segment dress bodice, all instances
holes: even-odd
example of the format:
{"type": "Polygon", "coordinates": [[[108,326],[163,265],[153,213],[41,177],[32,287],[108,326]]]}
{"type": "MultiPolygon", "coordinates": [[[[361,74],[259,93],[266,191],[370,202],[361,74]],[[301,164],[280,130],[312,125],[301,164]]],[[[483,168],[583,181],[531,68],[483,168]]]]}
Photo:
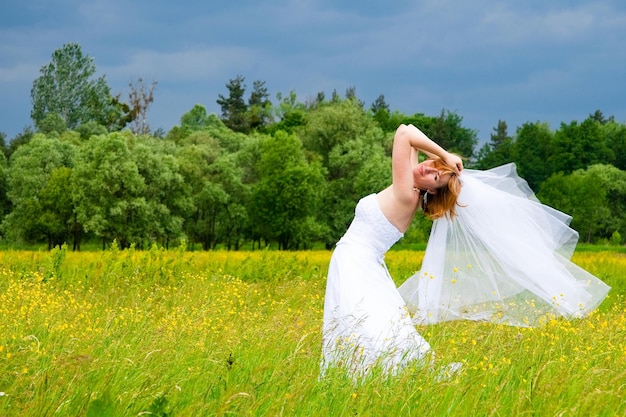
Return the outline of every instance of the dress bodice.
{"type": "Polygon", "coordinates": [[[346,243],[357,244],[375,250],[378,256],[381,256],[390,249],[392,245],[398,241],[403,235],[384,215],[381,211],[375,194],[371,194],[359,200],[355,210],[355,216],[350,226],[337,245],[346,243]]]}

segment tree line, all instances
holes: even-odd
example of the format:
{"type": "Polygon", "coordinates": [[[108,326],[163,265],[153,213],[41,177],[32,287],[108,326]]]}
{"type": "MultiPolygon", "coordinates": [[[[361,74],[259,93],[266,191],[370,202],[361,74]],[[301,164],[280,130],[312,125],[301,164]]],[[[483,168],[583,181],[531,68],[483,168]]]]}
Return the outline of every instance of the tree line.
{"type": "MultiPolygon", "coordinates": [[[[358,99],[354,88],[347,89],[344,95],[318,93],[314,100],[300,101],[295,92],[277,95],[274,104],[262,81],[254,81],[249,95],[243,75],[226,83],[227,94],[217,96],[222,115],[208,114],[204,106],[197,104],[180,117],[180,123],[167,132],[149,130],[146,117],[156,84],[147,87],[141,79],[131,85],[128,103],[111,94],[103,76],[94,81],[95,67],[75,43],[54,52],[52,62],[43,68],[32,89],[34,129],[27,128],[8,143],[2,133],[0,160],[0,232],[4,243],[46,243],[49,248],[66,243],[77,250],[87,241],[142,247],[156,243],[165,246],[187,244],[208,250],[220,247],[234,249],[272,245],[281,249],[331,248],[351,221],[358,198],[386,187],[391,179],[391,150],[394,131],[400,123],[413,123],[444,147],[465,157],[467,168],[485,169],[515,161],[519,174],[527,180],[541,201],[573,216],[572,225],[585,241],[622,243],[626,230],[626,126],[596,111],[582,122],[563,123],[556,131],[542,122],[526,123],[509,134],[506,122],[499,120],[488,142],[477,150],[477,132],[464,126],[460,115],[443,109],[438,115],[407,114],[391,111],[382,94],[368,107],[358,99]]],[[[425,242],[431,225],[419,214],[405,235],[405,242],[425,242]]]]}

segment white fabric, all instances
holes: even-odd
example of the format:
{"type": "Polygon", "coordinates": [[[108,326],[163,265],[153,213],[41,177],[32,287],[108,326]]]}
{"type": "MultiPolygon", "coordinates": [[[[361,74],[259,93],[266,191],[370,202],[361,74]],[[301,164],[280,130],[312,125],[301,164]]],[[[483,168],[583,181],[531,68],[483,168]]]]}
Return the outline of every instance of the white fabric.
{"type": "Polygon", "coordinates": [[[457,215],[453,220],[442,218],[434,222],[421,269],[400,286],[399,290],[414,318],[414,322],[424,324],[460,319],[487,321],[519,326],[532,326],[541,324],[553,317],[577,318],[585,316],[602,302],[610,288],[596,277],[571,262],[570,258],[578,240],[578,233],[569,227],[570,217],[539,202],[525,181],[517,175],[515,164],[509,164],[486,171],[464,170],[461,175],[462,190],[458,200],[457,215]]]}
{"type": "Polygon", "coordinates": [[[383,216],[374,193],[360,200],[355,211],[355,217],[348,230],[338,243],[332,255],[329,267],[324,308],[322,359],[321,370],[323,376],[328,367],[342,367],[355,377],[365,376],[374,366],[379,366],[386,372],[395,372],[411,361],[423,359],[431,347],[416,330],[402,299],[384,264],[383,254],[403,235],[383,216]]]}

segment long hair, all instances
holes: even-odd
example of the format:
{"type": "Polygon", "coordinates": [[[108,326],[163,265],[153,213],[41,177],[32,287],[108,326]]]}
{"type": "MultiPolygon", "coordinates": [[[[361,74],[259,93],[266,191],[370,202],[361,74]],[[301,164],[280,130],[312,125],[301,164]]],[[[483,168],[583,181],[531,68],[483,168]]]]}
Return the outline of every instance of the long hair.
{"type": "Polygon", "coordinates": [[[446,164],[439,158],[434,158],[434,167],[443,175],[450,173],[451,174],[447,184],[437,190],[437,194],[423,193],[422,207],[423,211],[429,219],[434,220],[447,215],[452,220],[456,214],[456,210],[457,200],[461,190],[461,183],[458,176],[451,167],[446,164]]]}

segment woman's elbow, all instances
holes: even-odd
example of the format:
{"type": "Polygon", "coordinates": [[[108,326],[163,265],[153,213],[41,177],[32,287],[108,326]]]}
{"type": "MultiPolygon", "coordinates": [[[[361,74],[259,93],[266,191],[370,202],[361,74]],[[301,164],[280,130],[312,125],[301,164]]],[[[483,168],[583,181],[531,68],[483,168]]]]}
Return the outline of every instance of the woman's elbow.
{"type": "Polygon", "coordinates": [[[408,126],[405,124],[400,124],[396,131],[396,134],[400,135],[401,134],[405,134],[408,130],[408,126]]]}

